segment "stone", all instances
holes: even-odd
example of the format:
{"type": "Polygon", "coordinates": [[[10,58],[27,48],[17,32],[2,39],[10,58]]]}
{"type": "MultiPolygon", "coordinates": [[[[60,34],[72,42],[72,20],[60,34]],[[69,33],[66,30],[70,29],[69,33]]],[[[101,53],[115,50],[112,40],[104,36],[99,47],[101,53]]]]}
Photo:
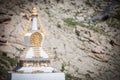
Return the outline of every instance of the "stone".
{"type": "Polygon", "coordinates": [[[9,72],[8,75],[8,79],[6,80],[29,80],[27,79],[32,80],[65,80],[65,74],[63,73],[31,73],[33,74],[25,73],[21,73],[23,74],[19,73],[9,72]]]}
{"type": "Polygon", "coordinates": [[[78,21],[84,21],[84,17],[77,17],[78,21]]]}
{"type": "Polygon", "coordinates": [[[0,23],[7,22],[5,21],[10,21],[12,19],[8,16],[0,16],[0,23]]]}

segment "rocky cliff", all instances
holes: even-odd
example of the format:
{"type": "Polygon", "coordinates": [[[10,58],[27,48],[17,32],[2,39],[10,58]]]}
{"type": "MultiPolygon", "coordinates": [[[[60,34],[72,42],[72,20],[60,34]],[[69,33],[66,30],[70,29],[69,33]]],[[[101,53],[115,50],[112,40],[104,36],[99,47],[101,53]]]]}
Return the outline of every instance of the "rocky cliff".
{"type": "MultiPolygon", "coordinates": [[[[120,1],[116,0],[116,3],[109,12],[107,17],[105,20],[99,19],[95,19],[93,22],[92,19],[96,16],[97,16],[101,15],[112,1],[110,0],[56,0],[4,0],[0,0],[0,48],[1,54],[3,53],[12,58],[17,58],[24,49],[26,47],[24,44],[23,40],[23,36],[20,36],[20,34],[23,30],[29,18],[32,7],[36,7],[38,9],[39,15],[46,31],[47,35],[44,44],[44,49],[48,52],[54,54],[55,54],[55,58],[52,62],[52,66],[56,68],[59,71],[65,72],[66,74],[66,80],[119,80],[120,78],[120,24],[120,7],[119,5],[120,1]]],[[[5,66],[1,62],[0,66],[5,66]]]]}

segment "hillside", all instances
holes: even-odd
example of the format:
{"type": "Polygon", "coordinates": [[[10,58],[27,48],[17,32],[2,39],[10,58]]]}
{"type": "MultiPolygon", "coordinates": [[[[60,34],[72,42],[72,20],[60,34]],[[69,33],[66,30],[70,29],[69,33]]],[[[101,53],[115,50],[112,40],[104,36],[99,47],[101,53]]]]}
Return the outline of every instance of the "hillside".
{"type": "MultiPolygon", "coordinates": [[[[115,1],[114,4],[111,4],[113,0],[0,0],[0,49],[1,53],[4,53],[8,56],[12,58],[17,58],[24,49],[25,47],[23,40],[23,36],[20,36],[20,34],[23,30],[29,18],[32,7],[36,7],[38,9],[39,15],[45,30],[48,33],[44,42],[44,48],[50,53],[55,54],[55,58],[52,62],[52,66],[56,68],[59,71],[65,72],[66,74],[66,80],[119,80],[120,78],[120,68],[119,70],[120,64],[120,4],[119,6],[120,1],[119,0],[115,0],[115,1]],[[105,18],[101,18],[104,14],[105,18]]],[[[1,59],[5,60],[7,59],[3,58],[1,59]]]]}

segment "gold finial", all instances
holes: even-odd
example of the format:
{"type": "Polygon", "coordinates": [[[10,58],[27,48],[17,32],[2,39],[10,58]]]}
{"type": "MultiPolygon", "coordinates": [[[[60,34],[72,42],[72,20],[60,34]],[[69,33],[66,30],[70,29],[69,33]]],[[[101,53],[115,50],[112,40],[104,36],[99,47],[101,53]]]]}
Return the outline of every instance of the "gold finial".
{"type": "Polygon", "coordinates": [[[34,7],[32,10],[32,15],[38,15],[38,12],[36,8],[34,7]]]}
{"type": "MultiPolygon", "coordinates": [[[[37,9],[35,8],[33,8],[31,12],[33,14],[30,16],[38,15],[35,17],[37,17],[39,26],[42,33],[46,36],[47,36],[47,34],[44,29],[41,21],[39,17],[38,16],[39,16],[38,13],[37,9]]],[[[30,17],[29,20],[26,25],[23,32],[21,33],[19,34],[23,36],[28,32],[32,19],[32,17],[30,17]]]]}

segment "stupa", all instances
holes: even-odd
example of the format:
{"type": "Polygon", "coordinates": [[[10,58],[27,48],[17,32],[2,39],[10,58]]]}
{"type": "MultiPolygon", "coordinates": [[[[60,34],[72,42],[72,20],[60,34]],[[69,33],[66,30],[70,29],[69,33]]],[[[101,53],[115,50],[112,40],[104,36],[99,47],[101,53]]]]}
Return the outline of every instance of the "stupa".
{"type": "Polygon", "coordinates": [[[46,53],[48,52],[44,51],[43,46],[43,42],[46,35],[46,33],[41,23],[41,21],[38,15],[37,9],[35,8],[33,8],[31,12],[32,15],[31,16],[29,19],[29,20],[24,30],[21,34],[22,35],[24,35],[24,41],[26,46],[27,46],[25,50],[21,53],[19,60],[19,62],[15,70],[11,72],[9,72],[8,76],[8,80],[29,80],[27,79],[32,80],[65,80],[65,76],[64,73],[59,72],[55,72],[57,71],[52,67],[51,66],[51,59],[54,58],[54,55],[50,53],[46,53]]]}

